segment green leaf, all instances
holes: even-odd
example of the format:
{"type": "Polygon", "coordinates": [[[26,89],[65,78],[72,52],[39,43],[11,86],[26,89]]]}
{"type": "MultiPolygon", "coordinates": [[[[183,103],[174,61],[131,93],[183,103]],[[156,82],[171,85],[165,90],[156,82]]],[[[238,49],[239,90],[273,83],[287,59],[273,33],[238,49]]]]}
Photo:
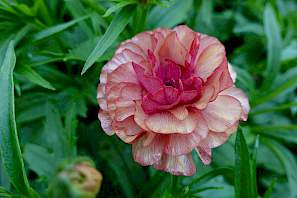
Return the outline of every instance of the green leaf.
{"type": "Polygon", "coordinates": [[[103,16],[103,17],[107,17],[109,16],[114,12],[128,5],[134,4],[137,2],[135,1],[122,1],[113,6],[108,9],[103,16]]]}
{"type": "Polygon", "coordinates": [[[182,22],[186,19],[193,4],[192,0],[181,1],[177,0],[179,1],[175,1],[173,5],[167,8],[166,8],[159,6],[155,7],[151,12],[148,17],[148,20],[149,28],[165,27],[169,27],[170,28],[175,26],[182,22]]]}
{"type": "Polygon", "coordinates": [[[129,22],[133,14],[132,7],[129,6],[122,9],[114,18],[104,34],[99,41],[96,46],[88,57],[81,73],[82,74],[83,74],[95,63],[97,59],[101,57],[108,48],[109,48],[119,35],[124,29],[129,22]]]}
{"type": "Polygon", "coordinates": [[[293,68],[289,70],[283,74],[278,76],[276,80],[277,84],[276,82],[277,85],[272,87],[273,89],[268,92],[265,92],[265,95],[258,97],[253,101],[252,106],[255,106],[271,100],[275,98],[285,94],[290,91],[293,91],[297,86],[297,77],[296,79],[297,71],[297,67],[293,67],[293,68]]]}
{"type": "Polygon", "coordinates": [[[16,71],[20,74],[26,78],[33,83],[37,84],[38,85],[51,90],[55,90],[55,89],[51,84],[51,83],[46,80],[41,76],[34,70],[31,67],[27,66],[22,66],[16,71]]]}
{"type": "Polygon", "coordinates": [[[271,194],[275,185],[277,181],[277,179],[274,179],[271,183],[268,188],[265,192],[263,196],[263,198],[270,198],[271,196],[271,194]]]}
{"type": "Polygon", "coordinates": [[[266,69],[264,73],[265,77],[265,81],[263,85],[263,89],[265,89],[270,86],[273,81],[278,74],[280,69],[280,62],[282,46],[282,41],[280,32],[280,28],[277,21],[275,14],[270,4],[267,3],[264,10],[264,27],[265,33],[267,40],[267,53],[268,51],[267,64],[266,69]]]}
{"type": "Polygon", "coordinates": [[[217,168],[213,170],[212,170],[205,174],[197,178],[193,179],[191,183],[190,182],[189,186],[191,190],[193,186],[198,184],[199,183],[204,183],[213,178],[217,176],[222,175],[229,178],[233,178],[233,173],[234,171],[232,167],[220,167],[222,168],[217,168]]]}
{"type": "Polygon", "coordinates": [[[63,31],[74,25],[79,22],[86,19],[87,18],[89,18],[89,16],[84,16],[79,18],[78,18],[71,21],[53,26],[43,30],[37,33],[33,36],[33,40],[36,41],[46,38],[63,31]]]}
{"type": "Polygon", "coordinates": [[[297,168],[297,164],[295,156],[285,147],[277,142],[271,139],[266,138],[262,137],[261,140],[276,156],[279,160],[283,166],[286,172],[287,177],[289,185],[291,198],[292,197],[296,197],[297,195],[297,188],[296,190],[297,182],[297,171],[296,173],[297,168]]]}
{"type": "MultiPolygon", "coordinates": [[[[0,102],[0,150],[3,161],[4,167],[5,167],[10,179],[10,181],[17,191],[26,195],[30,197],[34,197],[33,192],[29,185],[26,175],[22,158],[17,132],[15,119],[14,100],[14,91],[13,72],[16,60],[13,46],[13,42],[11,41],[8,46],[4,53],[3,59],[0,59],[0,91],[1,89],[0,102]]],[[[0,58],[2,57],[0,53],[0,58]]]]}
{"type": "Polygon", "coordinates": [[[234,175],[235,189],[235,193],[236,197],[241,198],[249,198],[254,197],[253,195],[252,176],[250,170],[251,170],[250,159],[247,145],[241,129],[238,129],[235,144],[235,171],[234,175]]]}

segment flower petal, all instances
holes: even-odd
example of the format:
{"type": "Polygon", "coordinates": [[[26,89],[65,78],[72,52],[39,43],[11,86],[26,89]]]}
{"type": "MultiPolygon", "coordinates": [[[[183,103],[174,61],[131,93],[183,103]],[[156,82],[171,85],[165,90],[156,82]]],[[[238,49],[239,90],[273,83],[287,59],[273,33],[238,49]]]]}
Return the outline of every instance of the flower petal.
{"type": "Polygon", "coordinates": [[[231,87],[227,89],[226,89],[218,94],[220,95],[226,95],[231,96],[238,100],[241,104],[242,108],[242,112],[241,119],[245,121],[247,120],[248,112],[250,111],[250,107],[247,96],[245,94],[243,91],[235,87],[231,87]]]}
{"type": "Polygon", "coordinates": [[[225,49],[223,45],[221,44],[216,43],[207,47],[200,55],[196,64],[196,72],[195,70],[196,75],[200,77],[204,80],[206,80],[215,70],[215,69],[219,67],[223,61],[225,57],[225,49]]]}
{"type": "Polygon", "coordinates": [[[185,120],[178,120],[175,116],[168,112],[160,112],[148,116],[145,120],[145,125],[152,131],[156,133],[166,134],[179,133],[185,134],[190,133],[195,129],[197,120],[195,114],[191,113],[189,115],[185,120]]]}
{"type": "Polygon", "coordinates": [[[164,140],[164,137],[160,135],[156,135],[150,143],[151,144],[145,145],[144,142],[146,138],[146,135],[144,135],[139,139],[133,144],[132,143],[132,148],[133,156],[134,160],[144,166],[151,165],[161,160],[163,148],[166,140],[164,140]]]}
{"type": "Polygon", "coordinates": [[[101,123],[101,126],[104,131],[107,135],[113,135],[115,133],[113,129],[111,127],[112,120],[108,113],[108,112],[100,110],[98,114],[98,117],[101,123]]]}
{"type": "Polygon", "coordinates": [[[241,106],[239,101],[234,98],[230,96],[223,96],[219,95],[216,99],[215,101],[209,103],[207,107],[203,110],[202,109],[202,114],[207,123],[209,128],[211,131],[220,132],[224,132],[239,120],[241,115],[241,106]]]}
{"type": "Polygon", "coordinates": [[[211,148],[207,147],[198,147],[197,146],[196,151],[198,154],[200,158],[203,163],[203,164],[207,165],[211,163],[211,148]]]}
{"type": "Polygon", "coordinates": [[[169,172],[174,175],[180,175],[189,176],[194,175],[195,171],[196,173],[196,168],[193,160],[192,157],[191,153],[190,153],[186,155],[173,156],[167,155],[163,155],[161,160],[157,162],[154,166],[156,169],[161,170],[168,172],[169,172]]]}
{"type": "Polygon", "coordinates": [[[176,32],[173,32],[169,34],[164,41],[164,42],[158,53],[161,63],[166,61],[166,59],[167,59],[171,60],[177,64],[182,65],[184,65],[186,57],[187,51],[180,41],[178,40],[176,32]]]}

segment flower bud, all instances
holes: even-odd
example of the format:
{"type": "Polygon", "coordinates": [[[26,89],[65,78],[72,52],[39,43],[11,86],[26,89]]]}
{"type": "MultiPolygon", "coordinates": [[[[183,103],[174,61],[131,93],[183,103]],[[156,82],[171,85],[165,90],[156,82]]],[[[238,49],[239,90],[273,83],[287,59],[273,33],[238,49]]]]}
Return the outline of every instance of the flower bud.
{"type": "Polygon", "coordinates": [[[96,196],[99,191],[102,181],[102,176],[100,172],[96,170],[93,164],[90,160],[86,160],[85,158],[80,158],[71,162],[64,162],[58,170],[51,183],[49,187],[48,193],[48,197],[55,198],[65,197],[74,198],[92,198],[96,197],[96,196]]]}

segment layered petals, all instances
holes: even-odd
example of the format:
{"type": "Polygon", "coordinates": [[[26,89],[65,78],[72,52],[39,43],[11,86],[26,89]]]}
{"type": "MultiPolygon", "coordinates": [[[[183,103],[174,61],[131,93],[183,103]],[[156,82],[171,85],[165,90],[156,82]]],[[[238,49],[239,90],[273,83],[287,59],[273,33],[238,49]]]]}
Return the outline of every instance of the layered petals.
{"type": "Polygon", "coordinates": [[[192,156],[192,151],[196,151],[204,165],[211,163],[211,156],[212,148],[218,147],[228,140],[229,136],[236,132],[240,120],[246,121],[250,108],[248,99],[244,92],[235,87],[236,74],[227,60],[224,46],[216,38],[195,32],[183,25],[177,27],[172,30],[161,28],[151,31],[143,32],[128,40],[123,42],[116,51],[113,57],[102,69],[100,77],[100,83],[97,89],[97,98],[100,108],[98,115],[103,130],[109,135],[115,134],[124,142],[132,145],[133,158],[138,163],[144,166],[152,166],[157,169],[165,171],[175,175],[182,175],[189,176],[194,174],[196,169],[192,156]]]}

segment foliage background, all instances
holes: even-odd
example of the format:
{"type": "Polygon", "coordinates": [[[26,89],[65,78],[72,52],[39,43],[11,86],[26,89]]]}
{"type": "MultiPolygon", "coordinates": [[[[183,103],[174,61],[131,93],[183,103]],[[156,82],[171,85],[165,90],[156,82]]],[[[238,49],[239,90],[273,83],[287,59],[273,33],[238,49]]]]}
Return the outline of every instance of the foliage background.
{"type": "Polygon", "coordinates": [[[6,197],[15,196],[44,197],[57,167],[61,161],[78,156],[89,156],[103,175],[104,180],[98,197],[271,197],[297,197],[297,27],[297,2],[293,0],[236,0],[232,1],[220,0],[173,0],[169,1],[155,0],[116,0],[110,1],[88,0],[0,0],[0,155],[0,196],[6,197]],[[141,167],[132,160],[130,145],[125,144],[115,137],[109,137],[102,132],[97,117],[96,87],[101,69],[105,62],[110,59],[118,44],[142,31],[159,27],[173,27],[179,24],[186,24],[194,30],[218,37],[225,45],[229,61],[235,68],[238,74],[237,85],[247,93],[252,107],[248,122],[242,124],[237,136],[233,135],[227,143],[213,151],[213,160],[211,166],[203,166],[196,155],[197,173],[194,177],[174,177],[147,167],[141,167]],[[17,129],[19,143],[15,135],[17,129]],[[15,56],[16,63],[13,71],[15,56]]]}

